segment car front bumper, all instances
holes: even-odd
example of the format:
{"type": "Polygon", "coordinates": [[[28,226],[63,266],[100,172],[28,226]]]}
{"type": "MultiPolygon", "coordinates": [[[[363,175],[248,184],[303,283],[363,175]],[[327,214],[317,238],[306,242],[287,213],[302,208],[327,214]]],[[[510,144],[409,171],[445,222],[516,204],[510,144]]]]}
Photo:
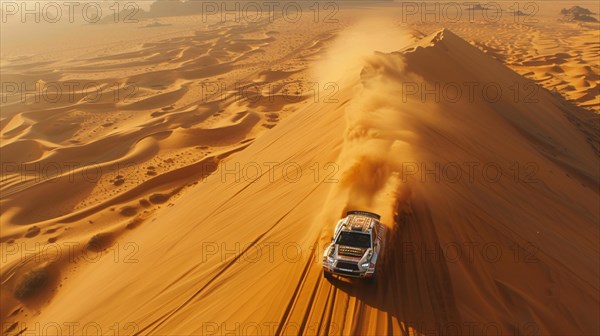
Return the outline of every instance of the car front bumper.
{"type": "Polygon", "coordinates": [[[328,273],[337,275],[345,277],[360,278],[368,278],[372,277],[374,273],[374,269],[372,270],[358,269],[360,270],[353,270],[338,268],[328,263],[323,263],[323,270],[328,273]]]}

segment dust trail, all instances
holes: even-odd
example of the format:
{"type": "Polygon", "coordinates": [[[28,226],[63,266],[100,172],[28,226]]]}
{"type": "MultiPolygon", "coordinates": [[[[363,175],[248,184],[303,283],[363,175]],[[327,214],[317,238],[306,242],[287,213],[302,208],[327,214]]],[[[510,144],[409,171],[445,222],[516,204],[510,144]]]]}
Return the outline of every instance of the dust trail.
{"type": "MultiPolygon", "coordinates": [[[[371,51],[370,56],[358,58],[353,53],[348,60],[337,62],[353,69],[359,64],[360,84],[356,85],[354,97],[345,111],[346,127],[342,149],[337,161],[340,169],[339,182],[332,186],[321,216],[322,223],[334,223],[348,210],[363,210],[372,211],[380,214],[384,223],[390,226],[394,223],[394,215],[395,207],[399,200],[407,198],[410,191],[402,182],[400,176],[401,162],[410,161],[411,155],[410,143],[414,135],[408,128],[406,114],[412,112],[398,98],[404,73],[404,65],[400,57],[387,57],[383,54],[371,51]]],[[[355,38],[360,36],[371,41],[371,46],[377,46],[381,34],[389,36],[390,28],[367,31],[363,30],[359,33],[350,32],[346,35],[355,38]]],[[[412,42],[407,32],[399,31],[394,51],[412,42]]],[[[345,46],[347,42],[343,37],[337,46],[345,46]]],[[[337,68],[332,67],[329,72],[336,74],[337,68]]],[[[360,40],[352,40],[352,44],[361,44],[360,40]]],[[[369,23],[367,27],[375,28],[379,26],[369,23]]],[[[390,49],[389,40],[384,49],[390,49]]],[[[326,227],[326,231],[334,229],[326,227]]]]}
{"type": "Polygon", "coordinates": [[[390,52],[398,50],[417,40],[412,34],[395,24],[392,18],[388,19],[380,17],[376,19],[364,19],[338,35],[323,58],[314,66],[314,75],[321,84],[334,83],[341,87],[353,85],[359,80],[361,70],[365,64],[365,60],[376,51],[383,52],[390,52]]]}

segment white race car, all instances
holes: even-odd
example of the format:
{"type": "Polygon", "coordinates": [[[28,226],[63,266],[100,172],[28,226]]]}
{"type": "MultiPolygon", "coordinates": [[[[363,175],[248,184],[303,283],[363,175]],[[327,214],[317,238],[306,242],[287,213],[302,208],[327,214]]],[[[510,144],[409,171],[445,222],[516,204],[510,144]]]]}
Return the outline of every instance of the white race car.
{"type": "Polygon", "coordinates": [[[380,221],[380,216],[374,213],[363,211],[348,211],[345,218],[343,218],[337,222],[332,241],[324,251],[322,264],[325,277],[329,277],[333,274],[346,277],[370,278],[371,280],[375,275],[377,261],[381,259],[384,248],[385,227],[380,221]]]}

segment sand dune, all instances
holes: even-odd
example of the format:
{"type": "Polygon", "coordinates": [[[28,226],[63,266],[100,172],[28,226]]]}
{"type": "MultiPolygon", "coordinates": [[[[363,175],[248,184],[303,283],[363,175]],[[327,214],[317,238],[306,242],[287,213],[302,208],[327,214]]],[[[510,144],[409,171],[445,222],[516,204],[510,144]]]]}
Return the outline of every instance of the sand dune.
{"type": "Polygon", "coordinates": [[[494,330],[501,334],[571,335],[599,334],[599,206],[598,65],[594,63],[597,31],[565,22],[556,23],[554,11],[531,26],[500,21],[488,29],[478,23],[452,22],[443,30],[439,23],[397,22],[392,4],[370,9],[386,20],[361,20],[366,4],[341,9],[340,23],[316,24],[308,16],[295,25],[281,20],[244,24],[215,24],[201,30],[183,24],[194,17],[161,17],[161,25],[151,28],[168,36],[155,38],[145,31],[133,46],[116,50],[108,45],[50,60],[14,55],[2,59],[2,76],[27,85],[76,82],[81,88],[55,101],[8,95],[0,115],[2,169],[1,194],[2,296],[0,319],[5,334],[16,335],[43,329],[44,334],[82,334],[99,327],[101,334],[220,335],[231,333],[247,335],[296,334],[317,335],[484,334],[494,330]],[[390,231],[382,272],[375,284],[323,278],[319,259],[335,222],[346,210],[361,208],[379,212],[390,231]],[[104,95],[93,101],[81,87],[94,83],[104,95]],[[554,34],[549,22],[572,30],[554,34]],[[316,100],[314,83],[321,93],[316,100]]]}

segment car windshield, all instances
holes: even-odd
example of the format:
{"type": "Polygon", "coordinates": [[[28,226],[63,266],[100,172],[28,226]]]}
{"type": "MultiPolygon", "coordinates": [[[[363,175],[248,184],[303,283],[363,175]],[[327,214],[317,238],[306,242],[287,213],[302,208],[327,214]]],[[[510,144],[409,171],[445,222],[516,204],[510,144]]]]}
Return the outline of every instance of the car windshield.
{"type": "Polygon", "coordinates": [[[348,246],[364,248],[368,248],[371,247],[371,242],[370,235],[368,234],[353,232],[341,232],[341,233],[336,242],[338,244],[348,246]]]}

